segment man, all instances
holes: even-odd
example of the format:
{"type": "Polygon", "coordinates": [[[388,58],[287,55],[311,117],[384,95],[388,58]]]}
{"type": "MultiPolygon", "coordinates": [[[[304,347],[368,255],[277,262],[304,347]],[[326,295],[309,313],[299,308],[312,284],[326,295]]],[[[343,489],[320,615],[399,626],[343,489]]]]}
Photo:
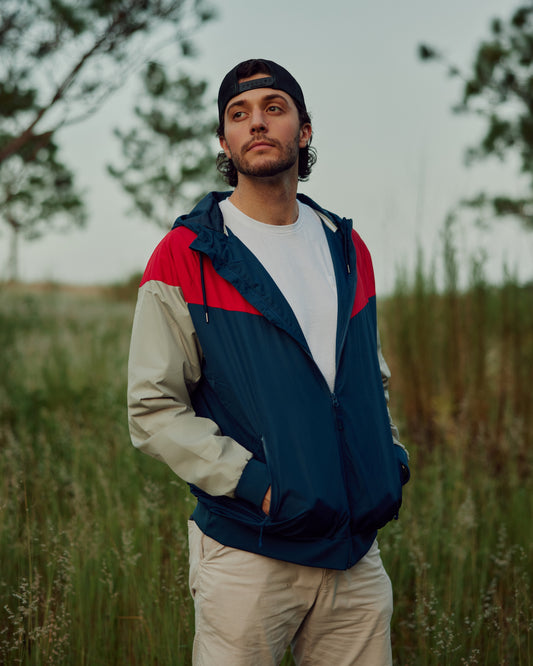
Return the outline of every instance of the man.
{"type": "Polygon", "coordinates": [[[312,129],[302,90],[290,73],[272,61],[254,60],[239,64],[223,79],[218,96],[220,153],[218,163],[234,191],[210,194],[188,215],[179,218],[150,259],[141,284],[132,335],[129,369],[129,415],[133,445],[164,461],[189,484],[198,501],[190,522],[190,585],[195,604],[196,628],[192,662],[206,666],[278,664],[290,643],[297,663],[321,666],[359,664],[378,666],[391,663],[390,629],[393,593],[376,544],[376,530],[398,515],[402,485],[408,478],[407,456],[390,421],[386,400],[389,372],[381,356],[377,333],[374,283],[370,255],[349,221],[326,211],[297,191],[298,179],[307,178],[315,157],[309,146],[312,129]]]}

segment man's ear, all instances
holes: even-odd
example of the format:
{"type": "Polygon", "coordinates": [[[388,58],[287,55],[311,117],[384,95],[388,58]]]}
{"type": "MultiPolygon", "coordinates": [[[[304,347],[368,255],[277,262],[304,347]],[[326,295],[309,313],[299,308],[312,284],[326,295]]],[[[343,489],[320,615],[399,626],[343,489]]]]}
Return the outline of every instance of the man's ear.
{"type": "Polygon", "coordinates": [[[229,159],[231,159],[231,153],[229,149],[229,147],[224,137],[220,135],[219,140],[219,142],[222,149],[228,158],[229,159]]]}
{"type": "Polygon", "coordinates": [[[301,126],[300,131],[300,135],[299,148],[303,148],[307,146],[312,136],[312,127],[310,123],[306,123],[301,126]]]}

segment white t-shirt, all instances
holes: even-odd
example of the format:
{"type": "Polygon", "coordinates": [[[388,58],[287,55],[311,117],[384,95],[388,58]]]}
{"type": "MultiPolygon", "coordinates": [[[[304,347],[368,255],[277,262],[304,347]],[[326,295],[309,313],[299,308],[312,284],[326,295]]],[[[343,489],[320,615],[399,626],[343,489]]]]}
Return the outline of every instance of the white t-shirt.
{"type": "Polygon", "coordinates": [[[322,221],[312,208],[299,202],[299,217],[293,224],[280,226],[262,223],[249,217],[226,199],[219,204],[226,225],[248,248],[258,259],[273,279],[293,310],[311,351],[313,357],[332,391],[334,386],[337,315],[337,296],[335,276],[331,256],[322,221]]]}

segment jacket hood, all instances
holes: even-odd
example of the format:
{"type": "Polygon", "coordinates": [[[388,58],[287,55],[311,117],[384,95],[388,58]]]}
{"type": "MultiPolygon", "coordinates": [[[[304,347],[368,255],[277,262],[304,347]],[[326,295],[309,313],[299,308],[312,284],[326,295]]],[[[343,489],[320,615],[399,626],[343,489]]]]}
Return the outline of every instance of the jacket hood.
{"type": "Polygon", "coordinates": [[[181,226],[185,226],[193,231],[198,232],[200,228],[209,228],[215,231],[224,232],[224,226],[223,217],[218,205],[222,201],[231,195],[233,191],[227,191],[223,192],[211,192],[201,199],[192,210],[190,213],[178,217],[173,224],[172,229],[181,226]]]}

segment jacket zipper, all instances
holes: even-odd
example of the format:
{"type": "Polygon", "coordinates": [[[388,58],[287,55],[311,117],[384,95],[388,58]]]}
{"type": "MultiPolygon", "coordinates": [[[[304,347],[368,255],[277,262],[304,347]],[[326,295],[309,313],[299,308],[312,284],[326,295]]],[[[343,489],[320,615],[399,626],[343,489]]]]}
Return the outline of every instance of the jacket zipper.
{"type": "MultiPolygon", "coordinates": [[[[331,399],[334,411],[336,426],[337,431],[338,431],[337,444],[339,451],[339,459],[342,470],[344,489],[346,500],[346,505],[351,522],[351,508],[348,500],[347,479],[346,475],[345,456],[343,449],[347,446],[344,434],[344,424],[340,412],[340,403],[335,392],[331,392],[331,399]]],[[[352,553],[351,541],[350,540],[349,551],[347,561],[347,565],[351,561],[352,553]]]]}

